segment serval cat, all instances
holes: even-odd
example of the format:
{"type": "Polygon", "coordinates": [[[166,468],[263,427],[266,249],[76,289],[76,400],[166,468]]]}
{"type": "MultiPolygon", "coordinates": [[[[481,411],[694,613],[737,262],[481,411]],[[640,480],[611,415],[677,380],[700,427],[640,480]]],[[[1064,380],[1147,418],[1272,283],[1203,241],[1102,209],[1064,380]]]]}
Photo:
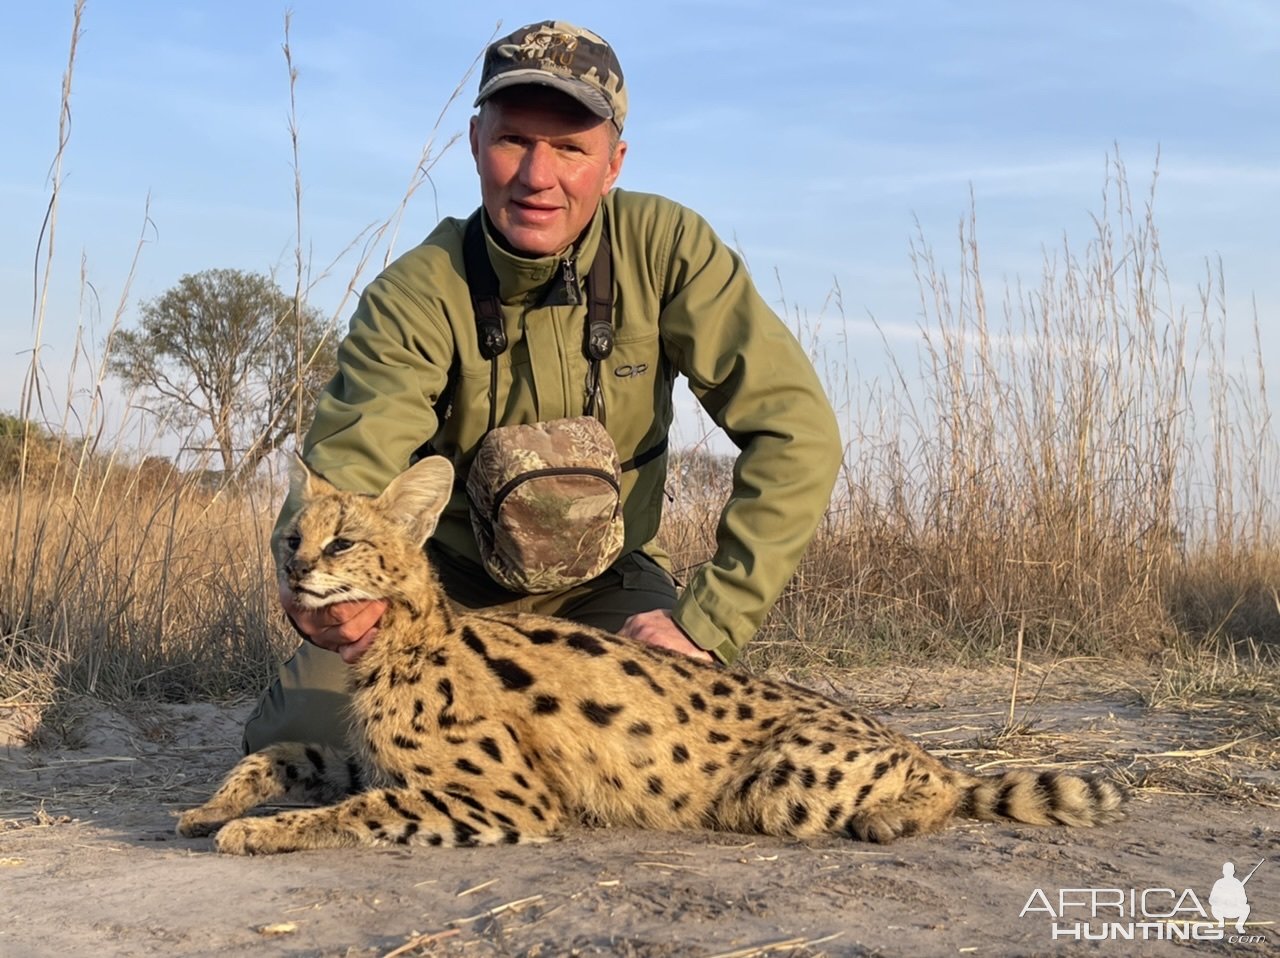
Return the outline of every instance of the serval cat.
{"type": "Polygon", "coordinates": [[[803,688],[736,673],[565,621],[525,614],[461,613],[444,597],[423,549],[453,488],[453,467],[438,456],[413,465],[376,498],[342,492],[300,465],[295,475],[305,504],[286,535],[292,555],[282,572],[299,603],[317,607],[343,600],[383,598],[390,602],[375,643],[350,669],[352,704],[351,755],[303,743],[276,744],[241,760],[207,804],[182,814],[177,831],[186,837],[212,834],[221,853],[252,854],[387,843],[462,846],[542,841],[572,822],[673,830],[706,828],[803,838],[830,835],[880,842],[941,829],[955,816],[1050,825],[1090,826],[1119,819],[1125,793],[1099,778],[1022,770],[981,777],[950,767],[886,725],[803,688]],[[262,817],[240,817],[255,805],[284,798],[321,805],[262,817]]]}

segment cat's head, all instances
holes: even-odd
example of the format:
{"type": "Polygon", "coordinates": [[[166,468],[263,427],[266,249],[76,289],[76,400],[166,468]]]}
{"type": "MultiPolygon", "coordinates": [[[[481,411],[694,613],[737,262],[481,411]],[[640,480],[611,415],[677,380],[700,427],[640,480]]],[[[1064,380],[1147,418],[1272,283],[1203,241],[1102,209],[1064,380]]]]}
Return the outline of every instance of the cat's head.
{"type": "Polygon", "coordinates": [[[339,490],[297,458],[291,474],[291,494],[302,506],[281,536],[286,551],[279,575],[299,606],[315,608],[346,601],[406,598],[405,588],[420,590],[426,562],[422,546],[435,530],[440,515],[451,496],[454,474],[449,460],[437,456],[422,460],[395,478],[377,498],[339,490]]]}

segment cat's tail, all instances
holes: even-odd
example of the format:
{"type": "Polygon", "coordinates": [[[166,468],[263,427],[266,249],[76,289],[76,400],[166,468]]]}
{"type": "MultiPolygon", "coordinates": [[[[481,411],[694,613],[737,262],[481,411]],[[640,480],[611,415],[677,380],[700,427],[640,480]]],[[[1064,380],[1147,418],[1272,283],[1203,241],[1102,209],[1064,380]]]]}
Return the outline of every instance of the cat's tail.
{"type": "Polygon", "coordinates": [[[964,775],[959,783],[964,793],[956,815],[983,821],[1013,821],[1027,824],[1087,827],[1110,823],[1124,818],[1128,793],[1118,784],[1098,776],[1019,769],[988,776],[964,775]]]}

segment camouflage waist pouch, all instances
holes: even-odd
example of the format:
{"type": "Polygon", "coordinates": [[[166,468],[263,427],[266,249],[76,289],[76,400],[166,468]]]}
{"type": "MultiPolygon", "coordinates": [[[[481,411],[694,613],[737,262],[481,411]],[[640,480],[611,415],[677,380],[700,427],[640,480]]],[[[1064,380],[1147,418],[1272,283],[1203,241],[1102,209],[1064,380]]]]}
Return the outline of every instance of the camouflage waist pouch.
{"type": "Polygon", "coordinates": [[[526,594],[554,592],[588,580],[607,569],[622,551],[624,527],[620,498],[620,467],[616,447],[600,422],[589,415],[543,423],[498,427],[486,435],[471,466],[466,485],[474,534],[487,572],[497,582],[511,591],[526,594]]]}

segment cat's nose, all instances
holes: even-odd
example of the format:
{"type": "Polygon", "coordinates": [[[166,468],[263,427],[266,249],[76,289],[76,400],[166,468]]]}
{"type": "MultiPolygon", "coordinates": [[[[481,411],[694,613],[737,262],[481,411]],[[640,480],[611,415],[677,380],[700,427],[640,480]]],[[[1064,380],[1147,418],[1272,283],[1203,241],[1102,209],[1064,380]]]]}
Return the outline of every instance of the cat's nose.
{"type": "Polygon", "coordinates": [[[285,571],[290,578],[296,580],[304,576],[311,571],[311,564],[295,555],[287,561],[284,566],[285,571]]]}

